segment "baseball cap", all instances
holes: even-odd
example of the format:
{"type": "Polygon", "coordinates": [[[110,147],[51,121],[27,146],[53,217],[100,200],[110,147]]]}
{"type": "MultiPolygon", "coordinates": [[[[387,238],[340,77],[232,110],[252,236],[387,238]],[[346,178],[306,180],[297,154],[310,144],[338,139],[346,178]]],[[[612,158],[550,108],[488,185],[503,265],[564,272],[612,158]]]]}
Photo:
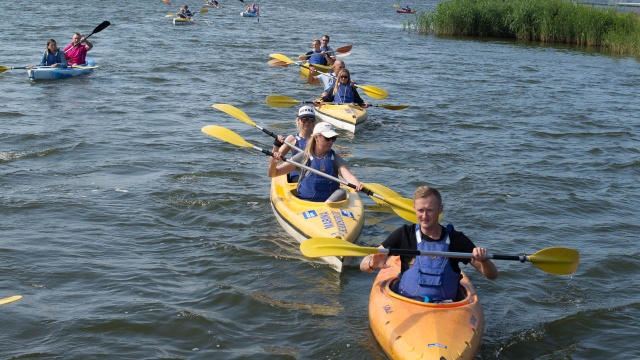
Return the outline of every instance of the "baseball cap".
{"type": "Polygon", "coordinates": [[[316,124],[313,131],[313,135],[320,134],[326,138],[330,138],[335,136],[339,136],[337,132],[335,132],[333,126],[330,124],[326,122],[323,122],[316,124]]]}
{"type": "Polygon", "coordinates": [[[300,108],[298,112],[298,117],[302,118],[303,117],[308,116],[315,117],[315,112],[312,106],[305,105],[300,108]]]}

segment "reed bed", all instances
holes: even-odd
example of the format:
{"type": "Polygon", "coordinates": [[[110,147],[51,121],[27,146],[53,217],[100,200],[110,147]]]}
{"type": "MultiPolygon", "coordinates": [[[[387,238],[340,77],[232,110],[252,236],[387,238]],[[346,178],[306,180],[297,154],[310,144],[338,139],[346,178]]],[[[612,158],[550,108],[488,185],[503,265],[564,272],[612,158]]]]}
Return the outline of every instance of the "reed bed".
{"type": "Polygon", "coordinates": [[[595,47],[614,54],[640,56],[640,16],[633,12],[622,13],[612,9],[597,8],[564,0],[453,0],[439,3],[434,12],[418,13],[404,25],[408,30],[447,36],[468,36],[510,38],[534,42],[571,44],[583,47],[595,47]]]}

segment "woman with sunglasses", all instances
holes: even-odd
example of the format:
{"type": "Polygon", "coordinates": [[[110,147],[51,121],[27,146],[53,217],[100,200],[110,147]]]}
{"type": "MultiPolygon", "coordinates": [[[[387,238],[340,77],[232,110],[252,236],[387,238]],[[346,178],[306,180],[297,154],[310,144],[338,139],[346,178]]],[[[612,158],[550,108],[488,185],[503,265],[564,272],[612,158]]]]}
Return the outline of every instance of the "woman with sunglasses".
{"type": "MultiPolygon", "coordinates": [[[[303,153],[298,153],[291,158],[292,161],[303,164],[333,177],[341,176],[348,182],[356,186],[356,190],[360,191],[363,187],[356,177],[351,173],[343,159],[331,148],[338,136],[331,124],[323,122],[315,125],[312,135],[308,142],[303,153]]],[[[300,199],[318,202],[334,202],[346,199],[347,195],[346,190],[340,188],[340,184],[304,169],[300,169],[300,178],[297,188],[297,194],[300,199]]],[[[288,162],[278,165],[282,158],[277,151],[270,159],[268,171],[268,177],[274,177],[291,173],[298,168],[294,165],[288,162]]]]}
{"type": "MultiPolygon", "coordinates": [[[[371,105],[362,99],[353,85],[350,76],[350,72],[345,68],[338,73],[337,79],[332,90],[324,95],[321,99],[322,102],[332,102],[338,104],[356,104],[363,108],[367,108],[371,105]]],[[[320,105],[320,101],[314,101],[314,105],[320,105]]]]}
{"type": "MultiPolygon", "coordinates": [[[[286,143],[292,144],[301,149],[305,149],[306,145],[312,134],[316,121],[315,112],[312,106],[304,105],[298,111],[298,116],[296,119],[296,126],[299,131],[296,135],[289,135],[285,138],[279,136],[274,142],[274,146],[271,152],[279,152],[280,156],[283,157],[291,150],[293,155],[300,153],[295,149],[290,148],[286,143]]],[[[287,174],[288,182],[293,183],[298,182],[299,174],[297,170],[287,174]]]]}

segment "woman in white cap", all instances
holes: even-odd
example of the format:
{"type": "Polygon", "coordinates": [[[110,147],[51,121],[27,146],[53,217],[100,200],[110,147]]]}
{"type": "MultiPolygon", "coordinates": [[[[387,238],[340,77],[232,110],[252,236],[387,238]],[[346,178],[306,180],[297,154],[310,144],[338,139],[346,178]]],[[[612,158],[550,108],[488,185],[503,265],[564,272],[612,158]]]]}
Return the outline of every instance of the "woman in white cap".
{"type": "MultiPolygon", "coordinates": [[[[315,112],[312,106],[304,105],[298,111],[298,115],[296,119],[296,126],[298,130],[298,133],[293,135],[289,135],[284,139],[280,135],[274,142],[274,147],[271,152],[279,152],[280,156],[283,157],[291,150],[293,155],[297,155],[298,151],[289,147],[286,143],[292,144],[301,149],[305,149],[306,145],[312,134],[316,121],[315,112]]],[[[287,174],[289,183],[298,182],[299,174],[297,170],[287,174]]]]}
{"type": "MultiPolygon", "coordinates": [[[[348,182],[355,185],[357,191],[362,190],[363,186],[350,171],[343,159],[331,148],[338,136],[331,124],[323,122],[315,125],[311,137],[308,141],[304,152],[294,155],[291,160],[313,168],[334,177],[341,176],[348,182]]],[[[298,197],[305,200],[321,202],[333,202],[346,199],[346,191],[340,188],[338,183],[304,169],[300,169],[300,179],[298,183],[297,192],[298,197]]],[[[274,177],[291,173],[298,168],[287,161],[278,165],[282,157],[277,151],[270,159],[268,171],[268,177],[274,177]]]]}

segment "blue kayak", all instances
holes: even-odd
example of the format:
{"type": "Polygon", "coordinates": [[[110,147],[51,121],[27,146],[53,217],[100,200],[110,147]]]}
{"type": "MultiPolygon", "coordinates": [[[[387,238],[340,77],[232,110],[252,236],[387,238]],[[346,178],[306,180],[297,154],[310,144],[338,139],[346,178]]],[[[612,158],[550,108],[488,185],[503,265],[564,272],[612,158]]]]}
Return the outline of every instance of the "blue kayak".
{"type": "Polygon", "coordinates": [[[82,65],[75,65],[72,67],[61,68],[55,67],[36,67],[27,70],[28,76],[30,80],[46,80],[63,79],[90,74],[96,66],[94,60],[88,56],[86,59],[86,63],[82,65]]]}

